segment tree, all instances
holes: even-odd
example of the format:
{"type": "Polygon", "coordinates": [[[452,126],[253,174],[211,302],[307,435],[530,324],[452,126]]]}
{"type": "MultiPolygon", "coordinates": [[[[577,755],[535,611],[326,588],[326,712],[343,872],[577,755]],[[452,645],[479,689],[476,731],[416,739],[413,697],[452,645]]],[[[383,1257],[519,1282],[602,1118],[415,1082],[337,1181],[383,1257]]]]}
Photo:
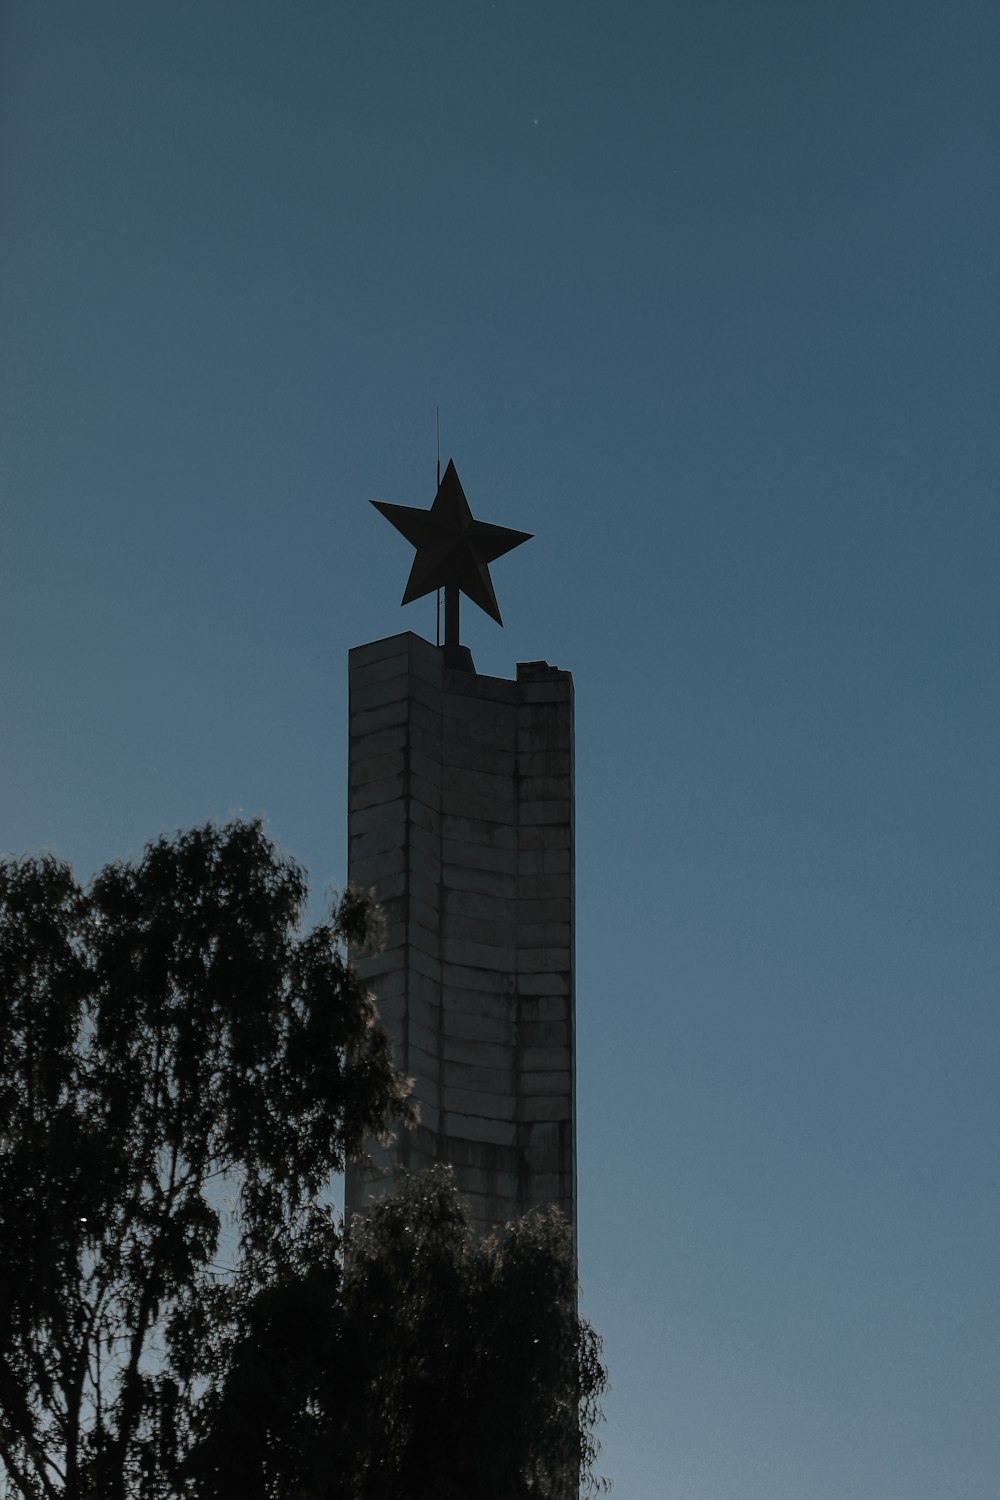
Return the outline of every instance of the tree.
{"type": "Polygon", "coordinates": [[[593,1476],[600,1398],[607,1384],[599,1338],[577,1312],[576,1268],[570,1227],[557,1210],[534,1212],[477,1241],[447,1167],[408,1177],[352,1224],[344,1264],[318,1266],[249,1302],[231,1343],[226,1380],[213,1390],[203,1408],[206,1436],[191,1460],[196,1493],[218,1500],[262,1500],[293,1495],[301,1500],[524,1500],[535,1496],[562,1500],[606,1487],[593,1476]]]}
{"type": "Polygon", "coordinates": [[[410,1184],[354,1227],[349,1254],[328,1194],[330,1178],[367,1137],[410,1122],[412,1107],[347,949],[370,941],[378,923],[369,902],[348,891],[327,922],[302,930],[307,885],[300,867],[277,855],[258,824],[234,823],[158,839],[136,864],[112,864],[82,890],[66,865],[48,857],[0,864],[0,1490],[30,1500],[155,1500],[178,1496],[280,1500],[556,1493],[551,1476],[588,1465],[602,1375],[595,1336],[575,1316],[575,1272],[564,1225],[543,1217],[475,1246],[456,1195],[444,1178],[410,1184]],[[458,1466],[448,1444],[457,1412],[475,1451],[458,1466]]]}
{"type": "Polygon", "coordinates": [[[364,941],[370,916],[365,902],[348,893],[329,922],[301,933],[306,884],[300,867],[277,856],[258,824],[238,823],[204,828],[149,844],[139,865],[110,865],[83,891],[66,866],[50,858],[10,862],[0,869],[0,1447],[9,1488],[29,1497],[173,1495],[201,1389],[214,1376],[219,1339],[242,1299],[268,1287],[304,1260],[336,1245],[336,1226],[323,1192],[365,1136],[409,1115],[405,1084],[395,1073],[372,1003],[347,959],[347,943],[364,941]],[[240,1275],[221,1269],[228,1256],[240,1275]]]}

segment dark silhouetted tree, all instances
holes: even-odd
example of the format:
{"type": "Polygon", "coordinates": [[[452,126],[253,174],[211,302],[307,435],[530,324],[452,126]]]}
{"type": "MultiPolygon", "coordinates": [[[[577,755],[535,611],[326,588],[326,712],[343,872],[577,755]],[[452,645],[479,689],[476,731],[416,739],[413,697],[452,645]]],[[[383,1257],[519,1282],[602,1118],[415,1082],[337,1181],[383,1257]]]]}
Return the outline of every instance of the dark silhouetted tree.
{"type": "Polygon", "coordinates": [[[370,1500],[566,1495],[589,1473],[602,1372],[596,1335],[576,1318],[575,1267],[565,1224],[537,1215],[477,1244],[447,1176],[412,1179],[353,1228],[348,1254],[329,1196],[330,1178],[369,1136],[409,1121],[411,1108],[373,1004],[348,960],[348,945],[364,946],[377,922],[368,902],[348,892],[327,922],[304,932],[305,878],[295,862],[279,857],[257,824],[236,823],[158,839],[137,864],[111,865],[83,890],[65,865],[48,857],[0,864],[0,1490],[30,1500],[226,1500],[370,1500]]]}
{"type": "Polygon", "coordinates": [[[336,1251],[338,1229],[325,1197],[331,1176],[369,1133],[407,1116],[409,1107],[371,1000],[347,959],[347,942],[364,942],[369,909],[348,893],[329,922],[301,932],[306,887],[302,869],[276,852],[256,823],[197,830],[149,845],[139,865],[110,865],[83,891],[64,864],[45,857],[0,866],[0,1458],[9,1490],[28,1497],[173,1496],[199,1396],[217,1371],[220,1341],[242,1302],[336,1251]]]}
{"type": "Polygon", "coordinates": [[[597,1335],[577,1313],[576,1267],[570,1228],[556,1210],[533,1213],[477,1241],[447,1167],[409,1177],[351,1225],[345,1262],[312,1268],[247,1303],[228,1352],[226,1379],[207,1396],[200,1413],[206,1435],[189,1466],[197,1494],[220,1500],[473,1500],[565,1499],[605,1487],[593,1474],[601,1396],[607,1384],[597,1335]]]}

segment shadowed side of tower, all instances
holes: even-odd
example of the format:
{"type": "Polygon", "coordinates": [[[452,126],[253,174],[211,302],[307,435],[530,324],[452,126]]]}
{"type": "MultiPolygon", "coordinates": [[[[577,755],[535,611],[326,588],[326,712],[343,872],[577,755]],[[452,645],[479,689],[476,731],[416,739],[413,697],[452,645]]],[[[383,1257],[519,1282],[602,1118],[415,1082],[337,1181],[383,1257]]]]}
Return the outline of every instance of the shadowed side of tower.
{"type": "Polygon", "coordinates": [[[388,919],[386,950],[361,966],[377,995],[382,1020],[393,1039],[397,1065],[414,1077],[421,1122],[386,1148],[370,1143],[375,1172],[351,1164],[346,1185],[347,1210],[359,1210],[391,1186],[394,1171],[450,1163],[480,1232],[540,1205],[557,1204],[575,1226],[574,847],[573,690],[571,674],[541,663],[520,664],[515,682],[448,667],[441,649],[408,632],[356,648],[350,654],[350,755],[349,880],[358,887],[373,887],[388,919]]]}

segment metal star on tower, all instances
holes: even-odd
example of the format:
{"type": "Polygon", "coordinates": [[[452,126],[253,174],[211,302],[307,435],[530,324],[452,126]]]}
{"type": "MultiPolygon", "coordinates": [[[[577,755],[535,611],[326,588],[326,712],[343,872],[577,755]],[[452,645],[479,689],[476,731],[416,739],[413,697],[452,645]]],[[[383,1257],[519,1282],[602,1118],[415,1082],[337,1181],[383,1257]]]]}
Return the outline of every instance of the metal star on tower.
{"type": "Polygon", "coordinates": [[[370,502],[417,548],[402,601],[403,605],[443,587],[446,593],[446,616],[454,615],[454,644],[457,644],[457,601],[459,589],[502,626],[502,619],[487,565],[530,538],[533,534],[474,520],[453,462],[449,461],[430,510],[375,501],[370,502]],[[454,608],[447,609],[450,594],[454,608]]]}

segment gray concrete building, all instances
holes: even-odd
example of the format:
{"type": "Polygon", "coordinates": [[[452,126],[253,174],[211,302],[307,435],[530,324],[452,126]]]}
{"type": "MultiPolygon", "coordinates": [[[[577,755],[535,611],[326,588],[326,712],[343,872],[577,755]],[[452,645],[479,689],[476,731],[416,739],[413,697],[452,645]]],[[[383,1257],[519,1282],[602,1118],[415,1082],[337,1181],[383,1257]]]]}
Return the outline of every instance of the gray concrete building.
{"type": "Polygon", "coordinates": [[[349,880],[356,886],[374,889],[387,917],[385,952],[361,964],[393,1040],[397,1065],[413,1077],[421,1121],[386,1148],[370,1143],[372,1166],[350,1165],[346,1185],[347,1210],[359,1210],[391,1185],[394,1172],[449,1162],[481,1233],[537,1206],[555,1204],[576,1223],[573,683],[569,673],[541,662],[519,663],[514,681],[447,666],[445,651],[407,631],[350,652],[349,880]]]}

